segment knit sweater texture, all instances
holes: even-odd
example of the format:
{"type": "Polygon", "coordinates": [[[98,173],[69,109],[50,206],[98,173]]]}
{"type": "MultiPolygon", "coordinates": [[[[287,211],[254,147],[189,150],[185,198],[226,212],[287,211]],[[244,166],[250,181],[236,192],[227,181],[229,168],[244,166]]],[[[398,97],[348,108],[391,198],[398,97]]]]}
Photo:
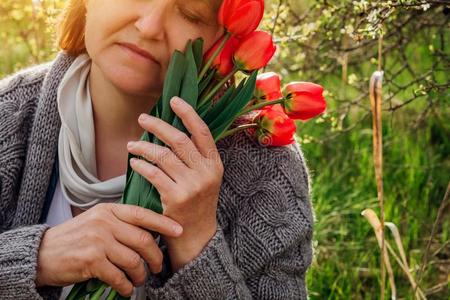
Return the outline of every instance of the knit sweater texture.
{"type": "MultiPolygon", "coordinates": [[[[162,281],[150,273],[145,288],[149,299],[307,299],[307,289],[305,283],[305,274],[312,260],[313,212],[310,199],[310,179],[301,148],[296,144],[283,147],[262,147],[243,133],[238,133],[216,143],[225,169],[219,197],[217,216],[219,229],[195,259],[162,281]]],[[[57,153],[58,137],[61,124],[56,101],[58,85],[74,58],[61,51],[52,62],[25,69],[0,81],[0,299],[58,299],[62,291],[61,287],[46,286],[37,288],[35,284],[38,253],[42,237],[49,226],[41,221],[45,219],[44,201],[50,185],[50,180],[57,153]]]]}

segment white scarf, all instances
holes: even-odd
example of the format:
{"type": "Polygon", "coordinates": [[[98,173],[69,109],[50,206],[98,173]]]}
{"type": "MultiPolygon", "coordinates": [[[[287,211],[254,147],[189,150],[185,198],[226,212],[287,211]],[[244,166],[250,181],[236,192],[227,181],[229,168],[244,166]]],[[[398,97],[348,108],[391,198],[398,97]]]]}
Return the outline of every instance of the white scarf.
{"type": "Polygon", "coordinates": [[[91,98],[89,88],[89,76],[91,65],[90,57],[85,53],[77,57],[65,74],[58,88],[57,99],[58,108],[61,120],[61,128],[58,143],[58,151],[60,175],[59,177],[63,193],[68,202],[73,206],[85,209],[89,208],[100,202],[117,202],[121,197],[125,187],[126,175],[118,176],[102,182],[97,177],[95,142],[95,132],[91,98]]]}

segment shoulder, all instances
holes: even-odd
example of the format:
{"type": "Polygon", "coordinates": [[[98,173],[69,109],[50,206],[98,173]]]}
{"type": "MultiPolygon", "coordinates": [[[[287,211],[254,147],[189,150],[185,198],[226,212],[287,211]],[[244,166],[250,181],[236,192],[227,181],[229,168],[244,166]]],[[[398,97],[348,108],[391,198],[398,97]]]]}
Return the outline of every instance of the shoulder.
{"type": "Polygon", "coordinates": [[[243,132],[241,132],[218,142],[217,146],[221,156],[225,169],[225,175],[232,176],[226,180],[233,181],[233,184],[256,182],[266,178],[278,179],[282,183],[290,184],[298,187],[299,183],[304,191],[309,193],[310,183],[309,171],[300,145],[296,143],[287,146],[279,147],[270,147],[262,146],[243,132]],[[273,176],[283,175],[283,178],[274,178],[273,176]]]}
{"type": "Polygon", "coordinates": [[[272,224],[280,224],[286,222],[307,224],[309,234],[312,230],[313,214],[310,193],[310,175],[300,145],[296,144],[280,147],[265,147],[260,145],[245,133],[241,132],[218,142],[218,147],[224,166],[224,173],[219,204],[222,224],[226,227],[234,222],[246,222],[258,215],[265,216],[274,222],[272,224]],[[290,221],[284,220],[289,216],[290,221]]]}
{"type": "Polygon", "coordinates": [[[44,79],[50,68],[51,62],[42,64],[26,68],[4,78],[0,80],[0,102],[5,102],[5,100],[21,96],[20,94],[31,94],[34,92],[39,91],[43,83],[44,79]]]}
{"type": "MultiPolygon", "coordinates": [[[[10,128],[14,124],[19,124],[23,123],[24,119],[31,119],[37,105],[44,79],[50,67],[49,63],[38,65],[24,69],[14,74],[8,76],[0,81],[0,123],[10,128]]],[[[4,126],[1,126],[2,136],[5,134],[5,130],[4,126]]]]}
{"type": "Polygon", "coordinates": [[[11,102],[18,104],[31,101],[36,102],[41,94],[50,91],[56,90],[63,76],[76,57],[69,55],[62,51],[56,55],[55,60],[45,63],[29,67],[19,71],[0,80],[0,104],[8,102],[11,104],[11,102]]]}
{"type": "Polygon", "coordinates": [[[10,136],[16,136],[19,132],[22,138],[25,138],[25,133],[31,125],[32,121],[37,105],[44,79],[49,69],[49,63],[39,65],[27,68],[5,78],[0,81],[0,137],[3,142],[6,142],[10,136]]]}

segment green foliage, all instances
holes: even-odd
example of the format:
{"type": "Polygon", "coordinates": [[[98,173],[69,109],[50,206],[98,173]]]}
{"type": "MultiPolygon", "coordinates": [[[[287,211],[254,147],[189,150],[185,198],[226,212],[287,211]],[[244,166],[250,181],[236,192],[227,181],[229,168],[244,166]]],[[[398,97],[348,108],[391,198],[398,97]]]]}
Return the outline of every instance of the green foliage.
{"type": "MultiPolygon", "coordinates": [[[[399,227],[414,277],[418,274],[432,227],[449,181],[450,167],[449,144],[450,128],[448,124],[450,92],[449,17],[444,12],[444,6],[436,1],[344,1],[338,0],[318,1],[274,0],[268,2],[271,9],[264,22],[265,29],[273,31],[280,48],[268,69],[281,73],[286,83],[292,80],[313,81],[324,86],[328,106],[327,113],[311,122],[298,124],[298,138],[301,142],[312,174],[313,190],[312,194],[316,217],[314,242],[315,254],[313,266],[308,273],[307,282],[312,299],[380,299],[379,249],[372,228],[360,214],[367,207],[379,212],[372,155],[372,125],[369,97],[369,79],[379,65],[384,72],[383,92],[384,180],[386,220],[394,222],[399,227]],[[382,53],[381,62],[378,55],[380,36],[382,53]]],[[[447,260],[450,255],[448,232],[449,213],[438,224],[439,231],[434,235],[431,253],[420,286],[432,299],[447,299],[450,295],[448,288],[449,269],[447,260]]],[[[394,261],[394,269],[399,297],[413,299],[414,294],[405,276],[394,261]]]]}
{"type": "MultiPolygon", "coordinates": [[[[372,208],[378,213],[372,155],[372,128],[368,90],[370,75],[380,66],[384,73],[383,100],[384,182],[386,213],[386,220],[394,222],[399,227],[413,275],[417,277],[433,225],[449,179],[450,170],[449,79],[450,70],[449,45],[449,13],[445,14],[445,1],[429,0],[374,1],[370,0],[266,0],[267,11],[263,24],[264,29],[273,32],[279,47],[275,58],[267,69],[279,72],[286,83],[292,80],[313,81],[325,86],[328,111],[323,116],[307,123],[298,123],[298,138],[301,142],[312,176],[312,196],[316,217],[314,240],[315,254],[313,265],[306,276],[311,299],[379,299],[379,251],[372,228],[360,214],[363,209],[372,208]],[[380,35],[382,52],[381,62],[378,55],[380,35]]],[[[54,45],[55,16],[65,1],[23,1],[1,0],[0,5],[0,36],[3,43],[0,53],[0,78],[21,68],[53,59],[57,50],[54,45]]],[[[447,212],[437,225],[437,230],[432,240],[429,256],[420,286],[428,295],[428,299],[448,299],[450,221],[447,212]]],[[[413,299],[413,292],[398,266],[393,262],[399,298],[413,299]]]]}
{"type": "Polygon", "coordinates": [[[2,0],[0,4],[0,39],[2,43],[0,50],[0,78],[4,76],[27,66],[51,60],[57,51],[55,45],[55,24],[57,15],[64,2],[63,0],[41,1],[37,0],[2,0]]]}

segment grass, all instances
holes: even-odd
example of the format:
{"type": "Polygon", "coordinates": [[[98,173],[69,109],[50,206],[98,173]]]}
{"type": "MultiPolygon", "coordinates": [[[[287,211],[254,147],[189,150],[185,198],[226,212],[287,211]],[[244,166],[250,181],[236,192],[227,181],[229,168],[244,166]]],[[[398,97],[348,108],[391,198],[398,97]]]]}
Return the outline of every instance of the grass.
{"type": "MultiPolygon", "coordinates": [[[[363,209],[372,208],[379,213],[372,157],[371,120],[368,118],[352,131],[340,135],[336,138],[324,144],[310,143],[302,144],[313,178],[313,202],[317,222],[315,226],[315,259],[307,277],[308,285],[312,299],[355,299],[378,299],[379,287],[379,249],[372,229],[369,224],[360,214],[363,209]]],[[[406,109],[393,116],[385,115],[383,128],[384,140],[384,180],[386,221],[393,221],[399,228],[412,270],[418,269],[435,218],[449,180],[450,127],[444,116],[448,114],[448,108],[443,107],[441,114],[434,115],[416,129],[411,129],[412,116],[417,116],[417,112],[406,109]]],[[[423,280],[422,288],[426,289],[439,282],[447,280],[445,272],[438,271],[442,264],[438,263],[429,266],[423,280]]],[[[413,294],[406,278],[391,259],[395,267],[398,296],[408,299],[413,299],[413,294]]],[[[441,244],[448,240],[449,223],[448,216],[441,228],[438,239],[441,244]]],[[[313,136],[315,128],[319,135],[321,130],[314,124],[305,126],[304,130],[313,136]]],[[[448,299],[448,289],[444,290],[429,299],[448,299]]],[[[449,254],[448,248],[444,248],[442,254],[449,254]]],[[[353,120],[349,119],[346,125],[350,125],[353,120]]],[[[389,241],[389,233],[385,234],[389,241]]]]}

